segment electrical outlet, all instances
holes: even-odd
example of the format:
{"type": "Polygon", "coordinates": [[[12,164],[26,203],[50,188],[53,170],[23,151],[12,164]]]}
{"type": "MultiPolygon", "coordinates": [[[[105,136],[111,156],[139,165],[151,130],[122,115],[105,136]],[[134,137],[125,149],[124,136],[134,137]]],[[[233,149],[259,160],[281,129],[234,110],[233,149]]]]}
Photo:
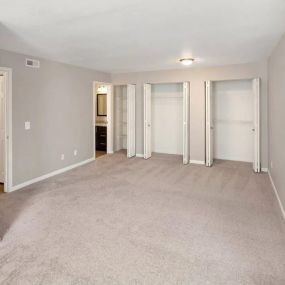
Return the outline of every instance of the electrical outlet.
{"type": "Polygon", "coordinates": [[[64,154],[61,154],[61,160],[64,160],[65,157],[64,154]]]}
{"type": "Polygon", "coordinates": [[[75,157],[76,156],[77,156],[78,151],[77,150],[76,148],[73,153],[75,157]]]}

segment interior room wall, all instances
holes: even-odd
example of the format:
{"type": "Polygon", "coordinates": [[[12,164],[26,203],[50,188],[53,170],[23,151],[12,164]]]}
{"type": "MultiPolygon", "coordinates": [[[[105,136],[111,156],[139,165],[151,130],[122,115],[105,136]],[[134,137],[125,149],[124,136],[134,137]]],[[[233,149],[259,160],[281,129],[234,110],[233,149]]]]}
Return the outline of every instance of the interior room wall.
{"type": "Polygon", "coordinates": [[[172,83],[170,84],[153,84],[152,87],[151,100],[152,104],[152,136],[151,134],[152,142],[152,151],[155,152],[162,153],[175,154],[182,155],[183,151],[183,83],[172,83]]]}
{"type": "Polygon", "coordinates": [[[214,126],[214,158],[248,162],[253,162],[254,152],[254,138],[252,129],[254,125],[254,97],[252,80],[237,80],[233,81],[221,81],[213,82],[213,104],[214,126]]]}
{"type": "Polygon", "coordinates": [[[93,157],[93,81],[110,81],[110,76],[105,73],[40,59],[40,69],[25,67],[25,60],[28,56],[11,52],[0,50],[0,66],[12,68],[13,107],[12,105],[13,143],[12,149],[13,155],[13,186],[57,170],[93,157]],[[24,126],[25,121],[31,121],[31,130],[25,130],[24,126]],[[73,153],[75,149],[79,152],[76,157],[73,153]],[[65,159],[61,161],[61,154],[65,155],[65,159]]]}
{"type": "Polygon", "coordinates": [[[284,168],[285,154],[284,145],[285,147],[285,127],[284,129],[285,115],[284,109],[285,103],[285,33],[278,45],[273,52],[269,60],[269,103],[268,101],[269,115],[269,163],[270,173],[279,195],[284,211],[285,209],[285,172],[284,168]]]}
{"type": "Polygon", "coordinates": [[[248,79],[259,77],[261,78],[261,163],[263,168],[267,168],[268,163],[267,122],[267,61],[255,63],[223,66],[210,68],[194,68],[196,67],[174,70],[140,72],[117,74],[112,74],[112,82],[115,83],[125,84],[129,83],[136,84],[137,88],[136,99],[136,128],[137,154],[143,154],[143,83],[167,83],[175,82],[190,81],[190,93],[191,91],[190,106],[190,160],[205,161],[205,96],[204,81],[209,80],[225,80],[248,79]]]}

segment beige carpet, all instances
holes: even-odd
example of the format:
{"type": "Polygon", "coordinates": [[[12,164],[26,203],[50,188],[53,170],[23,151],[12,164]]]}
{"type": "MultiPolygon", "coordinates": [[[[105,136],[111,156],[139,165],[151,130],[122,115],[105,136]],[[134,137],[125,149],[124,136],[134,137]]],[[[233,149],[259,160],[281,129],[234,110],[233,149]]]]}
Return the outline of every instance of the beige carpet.
{"type": "Polygon", "coordinates": [[[267,174],[255,175],[248,164],[217,161],[215,167],[209,168],[202,166],[182,166],[180,157],[163,155],[157,155],[147,161],[139,158],[128,159],[121,153],[113,155],[107,155],[87,165],[13,193],[0,195],[0,212],[1,232],[3,239],[0,243],[0,284],[18,284],[22,285],[41,284],[53,285],[78,284],[173,284],[230,285],[237,284],[278,285],[285,284],[285,236],[284,225],[267,174]]]}

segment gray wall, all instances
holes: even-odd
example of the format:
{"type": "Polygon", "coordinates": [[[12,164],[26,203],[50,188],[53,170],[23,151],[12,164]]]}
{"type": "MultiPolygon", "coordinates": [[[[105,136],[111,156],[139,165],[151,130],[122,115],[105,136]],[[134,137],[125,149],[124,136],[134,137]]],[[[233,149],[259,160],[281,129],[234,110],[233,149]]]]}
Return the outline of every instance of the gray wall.
{"type": "Polygon", "coordinates": [[[0,66],[13,68],[13,105],[12,109],[13,115],[13,186],[67,166],[93,157],[92,104],[92,81],[110,81],[110,76],[104,73],[49,61],[41,59],[41,69],[36,69],[25,67],[25,55],[0,50],[0,66]],[[24,121],[31,121],[31,131],[24,130],[24,121]],[[73,155],[73,149],[78,149],[78,156],[73,155]],[[65,160],[61,161],[60,156],[64,152],[65,160]]]}
{"type": "Polygon", "coordinates": [[[211,68],[190,68],[182,70],[159,71],[116,74],[112,74],[112,81],[116,84],[126,84],[128,83],[137,85],[136,108],[136,153],[143,154],[143,83],[165,83],[186,81],[190,81],[191,98],[190,101],[190,156],[191,160],[205,161],[205,109],[204,80],[224,80],[247,79],[260,77],[262,82],[261,91],[261,159],[262,167],[267,168],[268,163],[267,122],[267,61],[258,63],[235,65],[226,66],[211,68]]]}
{"type": "Polygon", "coordinates": [[[284,168],[285,154],[284,145],[285,147],[285,114],[284,110],[285,104],[285,34],[269,59],[269,103],[269,140],[269,158],[270,172],[275,185],[284,208],[285,208],[285,172],[284,168]]]}

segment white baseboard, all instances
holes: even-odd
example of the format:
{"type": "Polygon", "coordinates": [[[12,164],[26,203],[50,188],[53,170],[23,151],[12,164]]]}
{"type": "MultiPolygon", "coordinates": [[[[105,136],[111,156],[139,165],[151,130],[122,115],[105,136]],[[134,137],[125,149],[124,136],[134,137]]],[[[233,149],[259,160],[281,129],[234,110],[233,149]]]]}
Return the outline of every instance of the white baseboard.
{"type": "Polygon", "coordinates": [[[194,164],[205,165],[205,162],[204,161],[196,160],[191,160],[190,158],[190,164],[194,164]]]}
{"type": "Polygon", "coordinates": [[[91,162],[94,161],[94,157],[89,159],[88,159],[72,165],[57,170],[41,176],[30,180],[14,186],[12,186],[9,192],[15,191],[35,183],[46,179],[51,177],[65,172],[75,168],[91,162]]]}
{"type": "Polygon", "coordinates": [[[136,154],[136,157],[143,158],[144,156],[144,154],[136,154]]]}
{"type": "Polygon", "coordinates": [[[261,168],[261,171],[264,172],[268,172],[268,168],[261,168]]]}
{"type": "Polygon", "coordinates": [[[280,198],[276,187],[275,186],[274,182],[271,175],[270,171],[268,172],[271,183],[275,193],[276,197],[278,201],[279,206],[283,217],[285,221],[285,211],[280,198]]]}

